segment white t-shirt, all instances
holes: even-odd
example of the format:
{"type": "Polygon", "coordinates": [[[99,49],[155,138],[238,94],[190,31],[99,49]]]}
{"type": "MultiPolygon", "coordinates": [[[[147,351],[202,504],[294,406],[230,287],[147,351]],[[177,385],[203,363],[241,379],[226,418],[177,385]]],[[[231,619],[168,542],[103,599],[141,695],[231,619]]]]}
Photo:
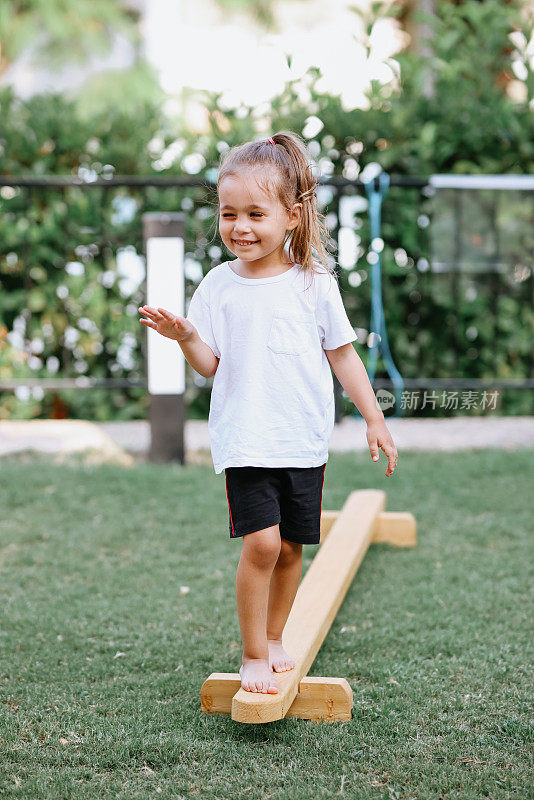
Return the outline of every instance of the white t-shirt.
{"type": "Polygon", "coordinates": [[[334,425],[334,398],[331,368],[324,350],[334,349],[357,339],[344,307],[337,282],[322,265],[316,267],[320,274],[307,274],[298,263],[281,275],[262,278],[245,278],[233,271],[228,261],[212,268],[198,285],[188,307],[187,318],[196,328],[200,337],[220,360],[213,382],[208,423],[212,458],[216,475],[228,467],[252,466],[273,467],[314,467],[327,463],[329,441],[334,425]]]}

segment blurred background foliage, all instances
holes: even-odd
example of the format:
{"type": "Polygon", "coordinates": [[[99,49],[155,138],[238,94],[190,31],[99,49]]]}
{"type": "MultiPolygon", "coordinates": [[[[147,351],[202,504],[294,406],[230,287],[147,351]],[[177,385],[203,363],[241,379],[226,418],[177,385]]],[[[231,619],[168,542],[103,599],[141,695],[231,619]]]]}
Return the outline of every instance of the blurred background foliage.
{"type": "Polygon", "coordinates": [[[138,13],[125,4],[103,0],[55,0],[2,0],[0,7],[0,76],[30,46],[34,47],[37,65],[57,68],[71,61],[85,62],[94,53],[104,54],[110,50],[114,33],[121,32],[139,44],[138,13]]]}
{"type": "MultiPolygon", "coordinates": [[[[372,161],[393,175],[424,176],[435,173],[484,174],[532,174],[534,165],[533,76],[528,56],[524,53],[526,100],[511,100],[504,88],[512,73],[510,31],[523,31],[527,43],[533,27],[516,2],[466,0],[461,6],[442,0],[427,21],[433,30],[433,53],[429,56],[407,51],[397,54],[399,89],[372,82],[368,109],[345,110],[339,98],[316,90],[321,73],[314,67],[272,100],[268,107],[227,110],[218,94],[185,89],[178,100],[182,113],[165,113],[165,98],[151,69],[141,60],[129,71],[92,79],[73,96],[48,93],[21,100],[10,87],[0,88],[0,176],[80,176],[88,182],[117,175],[204,177],[202,186],[171,188],[143,187],[0,188],[0,379],[68,377],[117,378],[143,382],[146,334],[136,307],[145,303],[141,215],[144,211],[181,211],[185,212],[187,299],[201,278],[214,264],[232,257],[218,241],[215,190],[209,186],[221,152],[230,146],[286,128],[302,133],[322,174],[355,178],[372,161]],[[200,131],[191,124],[187,108],[201,109],[205,123],[200,131]]],[[[462,275],[453,292],[449,277],[428,269],[433,196],[418,189],[391,187],[383,205],[382,250],[383,295],[389,344],[402,378],[520,379],[532,376],[534,227],[530,224],[525,241],[530,260],[519,273],[462,275]]],[[[124,388],[44,390],[40,387],[0,393],[0,418],[70,417],[100,420],[146,418],[148,399],[144,386],[124,388]]],[[[353,216],[360,242],[359,257],[352,268],[339,270],[348,315],[357,330],[367,332],[370,318],[369,223],[366,209],[353,216]]],[[[207,417],[209,385],[186,365],[190,417],[207,417]]],[[[6,15],[4,5],[0,18],[1,57],[7,62],[29,30],[6,15]],[[2,47],[11,35],[14,50],[2,47]]],[[[499,413],[532,413],[532,391],[501,390],[499,413]]],[[[80,19],[112,17],[115,4],[76,1],[80,19]]],[[[377,2],[366,22],[368,34],[384,7],[377,2]]],[[[361,337],[357,348],[365,363],[367,349],[361,337]]],[[[455,415],[437,407],[432,416],[455,415]]],[[[428,410],[413,410],[406,415],[425,416],[428,410]]],[[[75,35],[90,36],[82,24],[75,35]]],[[[49,2],[58,11],[64,3],[49,2]]]]}

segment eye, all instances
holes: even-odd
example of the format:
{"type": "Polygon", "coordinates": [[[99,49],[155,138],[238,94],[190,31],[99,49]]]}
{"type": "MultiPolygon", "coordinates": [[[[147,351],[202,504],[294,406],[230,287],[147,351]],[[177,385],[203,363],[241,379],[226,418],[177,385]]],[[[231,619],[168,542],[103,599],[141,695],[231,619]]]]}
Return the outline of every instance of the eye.
{"type": "MultiPolygon", "coordinates": [[[[251,212],[251,216],[255,216],[254,215],[262,217],[264,215],[260,212],[251,212]]],[[[234,215],[228,213],[224,213],[223,215],[222,213],[223,218],[229,217],[234,215]]]]}

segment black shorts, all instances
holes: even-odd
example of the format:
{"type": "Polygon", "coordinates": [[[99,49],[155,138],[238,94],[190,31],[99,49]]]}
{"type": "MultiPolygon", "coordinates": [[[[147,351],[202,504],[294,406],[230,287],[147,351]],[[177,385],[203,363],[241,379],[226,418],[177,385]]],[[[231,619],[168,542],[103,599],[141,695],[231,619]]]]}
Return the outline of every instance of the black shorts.
{"type": "Polygon", "coordinates": [[[250,466],[225,468],[226,488],[229,510],[229,524],[230,538],[235,538],[279,524],[281,538],[297,543],[308,544],[318,544],[320,540],[320,526],[325,465],[299,468],[293,467],[275,468],[250,466]]]}

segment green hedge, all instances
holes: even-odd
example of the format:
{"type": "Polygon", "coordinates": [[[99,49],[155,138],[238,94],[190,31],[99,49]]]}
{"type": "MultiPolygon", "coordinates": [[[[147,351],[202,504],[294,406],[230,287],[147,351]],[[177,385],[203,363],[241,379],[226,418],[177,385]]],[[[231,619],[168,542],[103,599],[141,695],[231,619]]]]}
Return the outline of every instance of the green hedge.
{"type": "MultiPolygon", "coordinates": [[[[533,81],[528,59],[524,101],[512,101],[505,92],[502,76],[512,76],[509,32],[519,24],[515,6],[470,1],[458,8],[442,1],[436,18],[435,57],[422,59],[406,52],[396,56],[401,75],[398,90],[373,83],[368,109],[346,110],[340,98],[318,92],[319,71],[313,68],[298,82],[290,83],[265,112],[252,108],[250,114],[222,109],[218,95],[184,90],[183,102],[202,102],[208,111],[209,131],[199,134],[188,130],[184,120],[166,119],[160,102],[136,106],[135,113],[114,108],[88,119],[74,99],[47,93],[22,102],[8,86],[0,90],[0,175],[183,175],[195,169],[205,176],[217,163],[221,147],[289,127],[307,137],[314,157],[328,172],[343,176],[360,172],[369,162],[378,162],[389,174],[422,176],[434,173],[533,173],[534,159],[533,81]],[[305,135],[314,116],[323,124],[317,136],[305,135]],[[424,79],[433,75],[434,95],[424,96],[424,79]],[[194,155],[199,166],[189,166],[194,155]]],[[[15,189],[0,186],[0,378],[86,376],[143,380],[145,328],[139,324],[137,307],[145,302],[144,282],[125,297],[117,270],[117,251],[129,246],[142,253],[141,213],[160,209],[186,212],[186,256],[199,264],[202,272],[229,256],[217,237],[214,190],[205,187],[162,189],[109,189],[75,187],[66,189],[15,189]],[[131,217],[120,220],[116,198],[131,199],[131,217]],[[24,352],[7,335],[18,329],[24,352]]],[[[450,273],[436,273],[428,269],[435,198],[419,190],[391,187],[384,203],[382,267],[388,340],[395,364],[404,378],[523,379],[532,374],[533,292],[532,255],[534,244],[528,209],[522,224],[514,210],[508,224],[516,224],[525,258],[509,272],[460,272],[455,283],[450,273]]],[[[0,392],[0,419],[63,416],[101,420],[147,417],[146,389],[132,389],[32,391],[28,400],[10,391],[0,392]]],[[[342,273],[345,304],[354,327],[368,329],[370,314],[369,225],[366,211],[355,217],[362,253],[353,269],[342,273]]],[[[497,409],[502,413],[532,413],[532,391],[503,390],[497,409]]],[[[188,368],[188,398],[191,416],[207,416],[207,389],[188,368]]],[[[432,416],[455,415],[455,410],[437,409],[432,416]]],[[[189,297],[197,284],[193,277],[186,282],[189,297]]],[[[364,361],[368,350],[357,346],[364,361]]],[[[415,409],[406,415],[428,415],[415,409]]]]}

